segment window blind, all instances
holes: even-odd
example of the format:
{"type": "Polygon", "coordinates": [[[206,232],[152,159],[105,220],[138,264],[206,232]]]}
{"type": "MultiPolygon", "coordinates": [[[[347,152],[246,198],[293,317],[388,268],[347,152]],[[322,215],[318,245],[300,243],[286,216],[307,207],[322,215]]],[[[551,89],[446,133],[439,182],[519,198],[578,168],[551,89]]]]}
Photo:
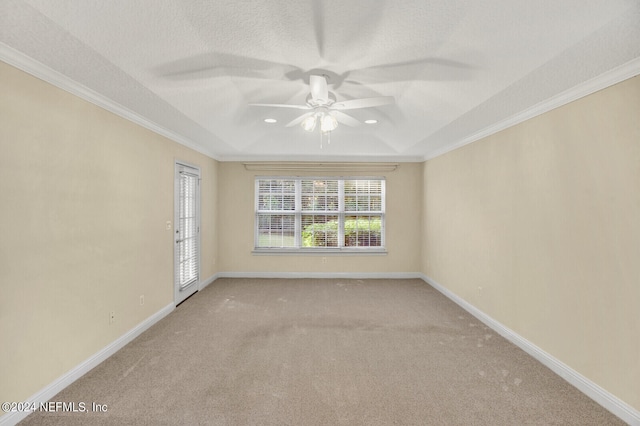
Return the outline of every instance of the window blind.
{"type": "Polygon", "coordinates": [[[256,249],[346,249],[355,248],[363,250],[372,249],[384,248],[384,224],[385,182],[384,178],[345,178],[323,177],[318,178],[296,177],[272,178],[261,177],[256,179],[256,208],[255,245],[256,249]]]}

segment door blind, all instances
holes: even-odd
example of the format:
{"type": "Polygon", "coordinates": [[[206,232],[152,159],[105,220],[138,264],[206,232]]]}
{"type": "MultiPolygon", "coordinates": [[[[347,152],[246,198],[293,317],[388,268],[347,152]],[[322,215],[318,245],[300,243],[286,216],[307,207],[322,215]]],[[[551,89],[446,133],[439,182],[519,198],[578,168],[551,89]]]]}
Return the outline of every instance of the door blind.
{"type": "Polygon", "coordinates": [[[199,241],[198,237],[199,229],[197,214],[197,204],[198,176],[184,171],[180,171],[179,194],[179,224],[178,231],[179,233],[177,241],[178,247],[178,274],[180,289],[185,288],[197,281],[199,268],[198,261],[199,241]]]}

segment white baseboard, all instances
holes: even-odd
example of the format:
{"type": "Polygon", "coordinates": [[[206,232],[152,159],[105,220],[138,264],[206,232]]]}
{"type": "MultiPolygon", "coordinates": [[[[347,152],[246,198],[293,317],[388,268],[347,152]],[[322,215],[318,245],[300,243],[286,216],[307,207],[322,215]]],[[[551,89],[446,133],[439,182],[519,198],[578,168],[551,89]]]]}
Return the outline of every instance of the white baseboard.
{"type": "MultiPolygon", "coordinates": [[[[624,402],[557,359],[472,305],[429,277],[421,273],[348,273],[330,272],[326,273],[294,272],[219,272],[200,282],[201,290],[219,278],[299,278],[344,279],[413,279],[418,278],[423,280],[502,336],[516,345],[585,394],[630,425],[640,426],[640,412],[624,402]]],[[[171,303],[77,366],[26,400],[37,404],[44,403],[116,352],[175,309],[175,305],[171,303]]],[[[14,425],[25,418],[30,412],[11,412],[0,417],[0,426],[14,425]]]]}
{"type": "Polygon", "coordinates": [[[219,278],[219,274],[217,273],[205,279],[200,281],[199,286],[199,291],[203,290],[205,288],[219,278]]]}
{"type": "Polygon", "coordinates": [[[554,357],[469,303],[428,276],[422,274],[421,278],[437,290],[489,327],[536,359],[593,400],[630,425],[640,426],[640,412],[554,357]]]}
{"type": "Polygon", "coordinates": [[[255,278],[298,279],[305,278],[328,279],[423,279],[423,274],[416,272],[410,272],[406,273],[402,272],[391,273],[367,272],[223,272],[216,274],[218,278],[255,278]]]}
{"type": "MultiPolygon", "coordinates": [[[[105,347],[101,350],[62,376],[57,379],[35,394],[25,400],[35,404],[37,406],[48,401],[58,393],[115,353],[142,333],[170,313],[175,309],[175,304],[172,302],[105,347]]],[[[32,412],[10,412],[0,417],[0,426],[14,425],[28,416],[32,412]]]]}

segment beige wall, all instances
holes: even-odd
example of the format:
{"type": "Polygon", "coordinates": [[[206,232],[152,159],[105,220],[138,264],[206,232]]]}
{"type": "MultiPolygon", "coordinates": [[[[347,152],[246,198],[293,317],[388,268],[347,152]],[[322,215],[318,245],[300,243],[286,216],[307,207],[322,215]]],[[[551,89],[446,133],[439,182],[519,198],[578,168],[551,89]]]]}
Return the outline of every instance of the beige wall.
{"type": "Polygon", "coordinates": [[[0,401],[23,401],[73,368],[173,301],[173,232],[165,230],[165,222],[173,219],[173,190],[174,158],[200,165],[202,175],[202,277],[215,274],[217,162],[186,148],[0,62],[0,180],[2,237],[0,243],[0,401]],[[109,325],[109,311],[116,311],[116,323],[109,325]],[[145,303],[140,307],[139,296],[145,295],[145,303]]]}
{"type": "Polygon", "coordinates": [[[640,266],[640,126],[633,121],[640,115],[640,77],[630,80],[425,163],[401,163],[397,171],[386,173],[321,173],[328,175],[385,175],[387,179],[387,256],[329,256],[326,264],[320,256],[253,256],[254,175],[283,174],[247,171],[240,163],[219,163],[116,116],[0,62],[0,221],[3,225],[0,254],[0,401],[23,401],[173,301],[172,232],[165,230],[165,222],[173,219],[173,165],[176,158],[196,164],[202,169],[202,278],[221,272],[413,273],[421,271],[632,406],[640,410],[639,388],[640,266]],[[108,312],[116,311],[116,323],[109,325],[108,312]],[[145,305],[138,303],[144,293],[145,305]]]}
{"type": "Polygon", "coordinates": [[[424,202],[423,269],[425,274],[630,405],[640,411],[640,77],[636,77],[440,157],[427,161],[424,174],[424,202]]]}
{"type": "Polygon", "coordinates": [[[242,163],[225,162],[220,164],[219,213],[220,221],[220,245],[219,266],[220,271],[240,273],[253,272],[281,273],[286,272],[353,273],[395,273],[399,272],[418,273],[420,269],[421,248],[420,243],[422,163],[401,163],[395,171],[386,173],[372,172],[324,172],[302,173],[247,171],[242,163]],[[256,176],[277,175],[307,175],[319,176],[386,176],[386,245],[388,254],[384,255],[359,256],[355,255],[327,256],[327,262],[322,264],[322,257],[315,255],[252,255],[254,244],[254,224],[255,198],[254,181],[256,176]]]}

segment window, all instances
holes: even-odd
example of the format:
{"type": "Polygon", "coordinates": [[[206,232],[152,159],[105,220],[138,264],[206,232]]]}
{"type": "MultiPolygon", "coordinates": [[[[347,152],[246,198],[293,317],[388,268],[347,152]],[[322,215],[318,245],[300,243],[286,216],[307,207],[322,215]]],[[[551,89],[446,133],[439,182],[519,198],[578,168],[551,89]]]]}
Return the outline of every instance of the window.
{"type": "Polygon", "coordinates": [[[257,251],[295,250],[300,251],[384,251],[384,226],[385,182],[384,178],[339,178],[261,177],[256,179],[256,199],[255,246],[257,251]]]}

